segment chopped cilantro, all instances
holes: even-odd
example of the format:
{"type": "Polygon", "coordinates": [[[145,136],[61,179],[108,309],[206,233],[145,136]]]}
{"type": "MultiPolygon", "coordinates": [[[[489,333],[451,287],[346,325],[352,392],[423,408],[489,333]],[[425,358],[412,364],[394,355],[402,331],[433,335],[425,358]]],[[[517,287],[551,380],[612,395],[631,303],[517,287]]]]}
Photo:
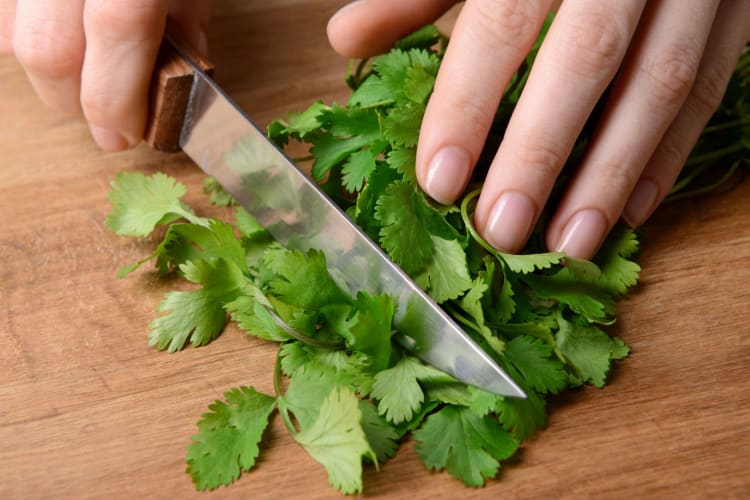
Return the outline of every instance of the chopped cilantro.
{"type": "MultiPolygon", "coordinates": [[[[122,277],[153,260],[160,275],[173,273],[196,286],[166,294],[150,327],[149,342],[158,349],[180,350],[188,343],[201,347],[220,335],[229,317],[245,333],[279,345],[274,378],[275,398],[246,387],[231,389],[202,416],[187,452],[187,470],[199,490],[231,483],[255,465],[261,438],[271,413],[276,409],[296,441],[326,469],[331,485],[345,494],[362,492],[363,461],[377,465],[393,456],[402,441],[413,437],[419,458],[428,469],[444,470],[475,488],[496,475],[502,462],[547,423],[546,395],[583,385],[604,386],[614,360],[624,359],[630,351],[622,339],[608,335],[605,326],[615,321],[616,303],[638,282],[638,235],[622,226],[615,227],[592,262],[545,251],[540,238],[549,214],[543,213],[533,236],[519,256],[500,253],[489,247],[473,229],[471,212],[481,187],[472,190],[455,206],[439,206],[427,200],[417,185],[414,167],[419,126],[448,40],[430,25],[398,42],[394,49],[368,63],[364,60],[346,78],[353,91],[345,106],[315,102],[308,108],[270,123],[267,136],[281,147],[295,140],[309,145],[313,177],[367,234],[491,355],[527,393],[527,399],[505,398],[465,384],[417,360],[392,341],[397,303],[393,297],[345,289],[330,273],[323,253],[314,249],[304,252],[283,247],[243,207],[235,207],[234,223],[200,217],[182,200],[186,186],[163,174],[120,173],[113,181],[106,227],[119,235],[144,237],[164,225],[163,238],[150,255],[119,270],[122,277]]],[[[708,125],[669,200],[716,189],[717,183],[704,184],[704,173],[720,169],[719,184],[748,163],[747,120],[750,50],[744,50],[741,65],[746,69],[732,77],[724,103],[708,125]]],[[[538,41],[511,81],[499,107],[491,134],[501,137],[540,46],[538,41]]],[[[232,205],[234,199],[209,177],[203,185],[213,204],[232,205]]],[[[241,140],[223,156],[226,163],[241,168],[251,144],[241,140]]],[[[562,175],[554,192],[560,192],[567,177],[562,175]]],[[[582,141],[592,132],[587,124],[582,141]]]]}

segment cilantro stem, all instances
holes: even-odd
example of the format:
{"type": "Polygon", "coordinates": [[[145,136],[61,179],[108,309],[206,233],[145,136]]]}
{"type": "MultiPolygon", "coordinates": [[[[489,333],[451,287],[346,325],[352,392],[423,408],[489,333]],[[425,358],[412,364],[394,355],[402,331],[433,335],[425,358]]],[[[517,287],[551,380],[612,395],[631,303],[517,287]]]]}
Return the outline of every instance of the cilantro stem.
{"type": "Polygon", "coordinates": [[[465,195],[461,203],[460,211],[462,219],[473,239],[479,243],[484,248],[493,255],[497,256],[497,251],[488,244],[478,233],[475,228],[471,217],[469,214],[469,205],[479,194],[482,188],[478,188],[465,195]]]}
{"type": "Polygon", "coordinates": [[[265,304],[264,306],[266,310],[276,324],[286,333],[293,338],[304,344],[319,348],[330,349],[343,348],[343,342],[329,342],[323,341],[310,337],[299,332],[287,324],[272,308],[265,304]]]}
{"type": "Polygon", "coordinates": [[[292,158],[292,161],[296,163],[300,163],[313,160],[316,158],[312,155],[307,155],[307,156],[292,158]]]}
{"type": "Polygon", "coordinates": [[[277,399],[279,412],[285,425],[290,433],[293,435],[297,433],[297,430],[292,421],[285,403],[281,388],[281,348],[278,349],[274,366],[273,381],[274,391],[277,399]]]}
{"type": "Polygon", "coordinates": [[[357,109],[362,110],[373,109],[389,105],[394,103],[396,101],[393,99],[385,99],[376,102],[361,106],[357,106],[357,109]]]}
{"type": "Polygon", "coordinates": [[[707,134],[737,127],[741,128],[745,126],[750,126],[750,119],[746,118],[740,118],[735,120],[706,127],[702,132],[704,135],[707,134]]]}
{"type": "Polygon", "coordinates": [[[722,157],[728,155],[742,151],[746,146],[741,142],[739,142],[726,147],[692,157],[686,163],[687,167],[711,161],[722,157]]]}
{"type": "MultiPolygon", "coordinates": [[[[716,181],[714,183],[690,190],[686,191],[678,191],[668,197],[664,202],[672,202],[708,193],[718,188],[727,182],[735,173],[741,164],[741,161],[736,161],[723,176],[716,181]]],[[[684,185],[680,187],[686,187],[684,185]]]]}

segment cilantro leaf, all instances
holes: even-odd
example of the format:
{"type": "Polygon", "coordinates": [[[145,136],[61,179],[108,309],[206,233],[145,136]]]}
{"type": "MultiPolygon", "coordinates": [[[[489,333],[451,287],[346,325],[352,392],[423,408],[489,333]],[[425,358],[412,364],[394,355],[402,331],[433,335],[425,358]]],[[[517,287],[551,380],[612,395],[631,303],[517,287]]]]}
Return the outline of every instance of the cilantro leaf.
{"type": "Polygon", "coordinates": [[[425,104],[412,102],[409,102],[392,107],[383,119],[384,135],[389,142],[396,146],[416,147],[423,116],[426,108],[425,104]]]}
{"type": "Polygon", "coordinates": [[[338,377],[336,371],[328,369],[319,364],[307,364],[298,368],[291,379],[284,395],[279,402],[280,408],[291,411],[303,429],[312,426],[317,418],[324,400],[331,390],[345,385],[345,381],[338,377]]]}
{"type": "Polygon", "coordinates": [[[320,115],[331,108],[318,100],[301,113],[288,113],[284,118],[275,120],[270,123],[267,128],[267,135],[273,142],[279,146],[285,145],[291,136],[298,140],[305,140],[309,134],[319,129],[322,125],[319,119],[320,115]]]}
{"type": "Polygon", "coordinates": [[[369,109],[333,107],[320,113],[319,120],[327,130],[325,133],[317,131],[309,135],[309,140],[312,145],[310,151],[315,157],[312,168],[313,178],[320,180],[328,173],[330,169],[344,161],[348,156],[356,151],[369,146],[381,137],[380,124],[377,113],[369,109]]]}
{"type": "Polygon", "coordinates": [[[282,328],[270,314],[266,305],[253,298],[251,295],[241,294],[233,300],[225,304],[225,309],[230,315],[232,320],[236,322],[238,327],[247,333],[257,337],[261,339],[278,342],[283,342],[290,339],[290,335],[282,328]]]}
{"type": "Polygon", "coordinates": [[[309,310],[316,310],[327,304],[346,304],[351,303],[351,297],[334,282],[329,273],[326,263],[325,255],[321,251],[315,250],[310,250],[306,253],[299,250],[289,250],[279,246],[268,248],[265,255],[264,263],[273,274],[267,283],[272,294],[289,304],[309,310]]]}
{"type": "Polygon", "coordinates": [[[433,25],[427,25],[397,41],[395,47],[402,50],[415,49],[429,49],[443,37],[439,30],[433,25]]]}
{"type": "Polygon", "coordinates": [[[568,321],[566,321],[561,315],[558,319],[560,327],[555,337],[558,349],[575,368],[584,382],[589,382],[598,387],[604,387],[610,367],[613,351],[620,348],[608,335],[594,325],[587,324],[583,325],[568,321]]]}
{"type": "Polygon", "coordinates": [[[594,259],[601,269],[601,276],[599,281],[615,294],[619,296],[625,294],[629,288],[636,284],[641,267],[630,259],[638,252],[638,243],[635,233],[630,229],[618,224],[613,230],[594,259]]]}
{"type": "Polygon", "coordinates": [[[438,303],[458,298],[462,294],[472,285],[466,262],[466,255],[459,242],[455,240],[448,240],[430,235],[434,250],[432,257],[420,275],[415,277],[416,282],[438,303]]]}
{"type": "Polygon", "coordinates": [[[365,292],[359,291],[347,318],[340,318],[337,332],[346,339],[347,346],[352,350],[365,354],[371,359],[371,370],[378,371],[387,367],[390,360],[391,350],[391,344],[392,322],[396,307],[394,299],[388,295],[378,295],[372,296],[365,292]]]}
{"type": "Polygon", "coordinates": [[[382,417],[377,412],[374,406],[366,400],[360,400],[359,407],[362,413],[362,427],[365,433],[367,440],[376,456],[379,463],[383,463],[395,455],[398,445],[399,433],[382,417]]]}
{"type": "Polygon", "coordinates": [[[416,162],[416,148],[397,147],[390,150],[386,157],[387,164],[393,169],[401,174],[405,180],[413,184],[417,183],[416,182],[415,166],[416,162]]]}
{"type": "Polygon", "coordinates": [[[429,417],[425,423],[414,434],[417,454],[427,468],[435,470],[447,469],[449,473],[469,486],[478,487],[484,485],[485,480],[496,475],[500,466],[499,461],[506,459],[514,454],[519,444],[514,437],[502,428],[498,421],[489,417],[480,417],[467,408],[447,406],[429,417]]]}
{"type": "Polygon", "coordinates": [[[358,400],[350,388],[340,387],[332,390],[322,403],[318,416],[313,423],[296,434],[294,438],[313,458],[324,466],[328,474],[330,484],[336,489],[346,494],[350,494],[362,491],[362,457],[365,456],[376,462],[376,457],[361,426],[362,416],[358,400]]]}
{"type": "Polygon", "coordinates": [[[353,193],[362,189],[366,180],[376,168],[376,159],[377,153],[372,151],[369,147],[351,154],[342,168],[342,183],[344,187],[348,192],[353,193]]]}
{"type": "Polygon", "coordinates": [[[347,101],[347,105],[351,107],[364,106],[371,106],[379,104],[390,103],[394,97],[394,93],[386,86],[382,78],[375,74],[370,74],[352,94],[347,101]]]}
{"type": "Polygon", "coordinates": [[[117,235],[145,237],[153,231],[156,225],[166,224],[180,218],[184,218],[196,224],[206,224],[206,220],[195,215],[191,208],[180,200],[186,191],[185,186],[174,179],[162,173],[156,173],[149,177],[137,172],[131,173],[118,173],[112,184],[112,189],[109,194],[109,198],[112,204],[112,210],[105,220],[105,225],[117,235]]]}
{"type": "Polygon", "coordinates": [[[237,202],[219,183],[216,178],[209,176],[204,178],[203,185],[203,192],[210,195],[210,201],[213,205],[220,206],[232,206],[237,204],[237,202]]]}
{"type": "Polygon", "coordinates": [[[548,269],[555,265],[559,264],[565,255],[559,252],[553,252],[549,253],[525,254],[519,255],[500,253],[502,259],[506,264],[510,270],[516,273],[525,274],[530,273],[536,270],[548,269]]]}
{"type": "Polygon", "coordinates": [[[565,388],[568,380],[568,375],[560,361],[551,357],[552,353],[552,347],[539,339],[526,335],[519,335],[506,343],[505,354],[505,360],[518,370],[528,386],[541,393],[556,393],[565,388]]]}
{"type": "Polygon", "coordinates": [[[582,315],[590,321],[606,324],[611,323],[616,312],[614,298],[605,290],[596,284],[584,281],[577,277],[569,270],[565,268],[553,275],[524,275],[523,280],[532,287],[534,291],[539,297],[556,301],[566,305],[575,312],[582,315]]]}
{"type": "Polygon", "coordinates": [[[210,412],[204,414],[198,424],[198,434],[194,435],[186,456],[187,470],[199,490],[213,489],[220,485],[228,485],[239,477],[241,472],[251,470],[259,453],[258,445],[268,422],[268,418],[276,403],[275,398],[256,391],[252,388],[243,386],[224,393],[225,401],[217,401],[208,407],[210,412]]]}
{"type": "Polygon", "coordinates": [[[406,272],[410,274],[415,274],[422,270],[434,253],[434,244],[431,236],[419,219],[414,205],[420,202],[413,186],[405,182],[393,182],[379,199],[376,206],[375,215],[382,225],[380,232],[380,242],[395,262],[406,272]]]}
{"type": "Polygon", "coordinates": [[[193,346],[197,347],[208,343],[220,334],[226,322],[225,304],[235,299],[239,294],[244,282],[244,276],[238,267],[231,260],[219,259],[214,263],[203,261],[190,261],[181,267],[187,279],[195,283],[203,284],[202,288],[189,291],[169,292],[159,306],[157,311],[168,313],[153,320],[150,326],[149,343],[161,350],[166,348],[170,352],[182,349],[189,338],[193,346]]]}
{"type": "Polygon", "coordinates": [[[514,398],[501,398],[497,403],[496,410],[499,419],[505,429],[511,431],[519,441],[523,441],[531,437],[536,431],[545,427],[547,421],[545,400],[535,392],[525,388],[526,399],[514,398]]]}
{"type": "Polygon", "coordinates": [[[378,413],[385,416],[388,421],[397,424],[410,420],[415,412],[419,409],[424,401],[424,393],[419,383],[419,378],[430,375],[432,370],[414,358],[406,355],[398,361],[395,366],[378,372],[375,376],[371,396],[378,400],[378,413]]]}

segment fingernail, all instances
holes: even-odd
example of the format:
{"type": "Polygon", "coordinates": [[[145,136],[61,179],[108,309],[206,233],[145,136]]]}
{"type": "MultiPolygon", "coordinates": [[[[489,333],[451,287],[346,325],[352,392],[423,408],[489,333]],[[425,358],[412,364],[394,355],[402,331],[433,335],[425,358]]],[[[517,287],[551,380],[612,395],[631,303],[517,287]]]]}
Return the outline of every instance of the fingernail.
{"type": "Polygon", "coordinates": [[[92,136],[101,149],[108,151],[120,151],[128,148],[130,144],[124,136],[118,133],[95,125],[91,125],[90,128],[92,136]]]}
{"type": "Polygon", "coordinates": [[[439,150],[434,156],[429,165],[425,181],[425,190],[428,195],[440,203],[447,205],[453,203],[464,190],[470,174],[470,156],[464,149],[456,146],[446,146],[439,150]]]}
{"type": "Polygon", "coordinates": [[[629,226],[635,227],[643,223],[650,215],[654,208],[660,190],[654,181],[642,177],[637,183],[635,187],[631,193],[623,211],[623,218],[629,226]]]}
{"type": "Polygon", "coordinates": [[[510,253],[519,251],[523,247],[531,232],[536,213],[535,203],[526,195],[520,192],[506,192],[496,201],[491,211],[485,236],[487,240],[492,246],[500,251],[510,253]]]}
{"type": "Polygon", "coordinates": [[[570,219],[564,229],[556,247],[556,251],[562,252],[569,256],[584,259],[590,259],[594,255],[601,243],[608,228],[607,220],[600,211],[595,209],[584,209],[574,214],[570,219]]]}

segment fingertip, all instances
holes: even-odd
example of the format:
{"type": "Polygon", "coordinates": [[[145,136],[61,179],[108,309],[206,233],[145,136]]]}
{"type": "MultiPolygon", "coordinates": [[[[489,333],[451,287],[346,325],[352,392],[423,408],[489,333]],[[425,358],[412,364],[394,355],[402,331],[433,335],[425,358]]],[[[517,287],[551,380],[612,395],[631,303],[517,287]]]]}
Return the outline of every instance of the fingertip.
{"type": "Polygon", "coordinates": [[[571,257],[582,259],[591,259],[601,245],[611,226],[607,218],[601,210],[594,208],[584,208],[573,214],[566,223],[559,236],[554,241],[548,236],[548,247],[554,251],[563,253],[571,257]]]}
{"type": "Polygon", "coordinates": [[[454,203],[465,189],[470,177],[473,164],[470,154],[463,147],[452,145],[442,147],[436,152],[426,167],[417,170],[418,182],[427,195],[442,204],[447,205],[454,203]]]}
{"type": "Polygon", "coordinates": [[[486,222],[480,226],[480,231],[485,239],[491,246],[499,251],[507,253],[517,253],[522,249],[531,234],[538,211],[536,203],[525,193],[518,191],[508,191],[500,195],[493,203],[486,218],[486,222]]]}
{"type": "Polygon", "coordinates": [[[369,31],[361,23],[357,14],[358,9],[362,6],[365,0],[356,0],[340,8],[329,20],[326,27],[326,31],[329,42],[333,49],[342,56],[350,58],[362,58],[367,57],[373,54],[372,50],[369,50],[366,38],[362,36],[363,31],[369,31]]]}
{"type": "Polygon", "coordinates": [[[652,213],[659,199],[659,195],[660,191],[658,186],[653,180],[646,178],[641,178],[637,183],[630,195],[625,205],[622,215],[622,218],[632,229],[644,223],[652,213]]]}
{"type": "Polygon", "coordinates": [[[108,152],[116,152],[131,148],[135,145],[135,142],[127,139],[121,133],[91,124],[90,127],[90,131],[94,140],[101,149],[108,152]]]}

